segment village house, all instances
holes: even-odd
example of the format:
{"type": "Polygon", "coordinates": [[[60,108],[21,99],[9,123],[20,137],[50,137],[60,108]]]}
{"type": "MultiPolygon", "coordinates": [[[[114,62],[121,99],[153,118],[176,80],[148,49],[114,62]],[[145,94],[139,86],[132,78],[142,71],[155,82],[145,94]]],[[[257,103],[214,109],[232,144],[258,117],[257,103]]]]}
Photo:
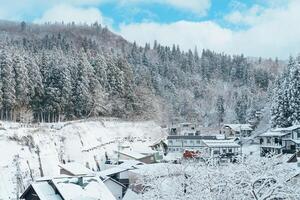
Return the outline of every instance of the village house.
{"type": "Polygon", "coordinates": [[[136,169],[138,165],[143,165],[144,163],[133,161],[129,160],[131,161],[125,161],[121,164],[107,169],[99,172],[96,174],[99,175],[101,177],[108,177],[112,178],[117,181],[121,183],[127,187],[129,186],[129,182],[128,171],[134,169],[136,169]]]}
{"type": "MultiPolygon", "coordinates": [[[[88,175],[94,175],[97,173],[95,172],[94,172],[89,169],[78,163],[72,162],[64,164],[60,165],[59,164],[60,170],[60,174],[65,175],[73,176],[88,175]]],[[[124,195],[127,188],[125,185],[112,178],[108,176],[101,176],[100,174],[100,178],[106,186],[111,192],[117,200],[122,198],[124,195]]]]}
{"type": "Polygon", "coordinates": [[[249,137],[251,134],[253,130],[252,125],[248,124],[224,124],[221,129],[221,133],[225,135],[228,139],[232,138],[249,137]]]}
{"type": "Polygon", "coordinates": [[[176,168],[174,164],[164,163],[153,163],[155,164],[151,164],[136,166],[136,169],[129,170],[128,172],[129,182],[130,188],[133,192],[138,193],[142,192],[143,188],[144,188],[143,181],[144,180],[148,178],[152,178],[176,176],[180,173],[180,169],[176,168]]]}
{"type": "Polygon", "coordinates": [[[111,192],[117,200],[122,199],[125,194],[125,193],[127,189],[127,187],[125,185],[110,177],[100,177],[103,182],[106,186],[111,192]]]}
{"type": "Polygon", "coordinates": [[[214,135],[194,135],[190,134],[192,135],[170,135],[167,137],[168,143],[168,151],[171,152],[182,152],[187,149],[190,150],[200,150],[204,147],[205,147],[202,141],[202,140],[206,139],[207,140],[216,140],[218,136],[214,135]]]}
{"type": "Polygon", "coordinates": [[[51,179],[44,179],[38,180],[32,183],[23,193],[20,197],[21,200],[76,200],[82,199],[89,200],[93,199],[102,200],[115,200],[115,197],[113,195],[105,185],[99,178],[92,176],[80,176],[76,177],[59,177],[51,179]]]}
{"type": "Polygon", "coordinates": [[[292,154],[300,150],[300,125],[296,125],[291,127],[283,128],[278,128],[272,129],[258,136],[259,137],[260,145],[260,152],[261,156],[263,156],[269,153],[273,153],[278,154],[285,153],[292,154]]]}
{"type": "Polygon", "coordinates": [[[216,158],[231,158],[237,156],[241,154],[241,146],[234,141],[232,140],[203,140],[204,147],[203,156],[205,157],[216,158]]]}
{"type": "Polygon", "coordinates": [[[196,130],[196,124],[192,123],[181,123],[178,125],[172,125],[169,129],[169,135],[184,135],[193,134],[191,133],[195,134],[196,130]]]}
{"type": "Polygon", "coordinates": [[[149,146],[151,149],[157,151],[165,153],[168,151],[168,146],[166,141],[167,141],[166,137],[162,138],[160,138],[155,141],[150,145],[149,146]]]}

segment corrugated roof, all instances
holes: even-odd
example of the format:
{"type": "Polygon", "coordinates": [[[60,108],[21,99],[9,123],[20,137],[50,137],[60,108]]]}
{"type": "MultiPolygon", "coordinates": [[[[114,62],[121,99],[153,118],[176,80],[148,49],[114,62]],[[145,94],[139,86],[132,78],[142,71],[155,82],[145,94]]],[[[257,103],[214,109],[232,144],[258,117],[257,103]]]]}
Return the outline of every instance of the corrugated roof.
{"type": "Polygon", "coordinates": [[[210,140],[216,139],[218,138],[214,135],[202,135],[196,136],[180,135],[169,135],[167,138],[168,140],[173,139],[190,139],[201,140],[205,139],[210,140]]]}
{"type": "Polygon", "coordinates": [[[203,143],[207,146],[213,148],[215,148],[220,147],[218,148],[227,147],[233,147],[231,148],[235,147],[237,148],[241,146],[232,140],[203,140],[203,143]]]}

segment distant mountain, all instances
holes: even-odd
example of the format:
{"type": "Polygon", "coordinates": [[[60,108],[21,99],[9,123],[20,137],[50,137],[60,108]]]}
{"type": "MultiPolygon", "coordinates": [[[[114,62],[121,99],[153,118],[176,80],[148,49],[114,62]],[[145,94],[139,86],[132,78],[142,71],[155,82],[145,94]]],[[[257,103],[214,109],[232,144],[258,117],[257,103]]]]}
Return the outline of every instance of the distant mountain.
{"type": "Polygon", "coordinates": [[[196,121],[208,126],[217,125],[224,122],[238,122],[243,123],[249,120],[253,122],[257,121],[256,112],[266,107],[276,75],[282,71],[283,65],[281,61],[268,59],[249,59],[243,55],[236,55],[232,56],[207,50],[191,50],[187,52],[181,51],[179,46],[166,47],[155,42],[152,48],[149,43],[142,47],[129,42],[96,23],[92,25],[58,24],[50,24],[40,25],[0,21],[0,103],[1,107],[0,114],[1,119],[21,121],[45,121],[50,122],[62,120],[84,118],[96,116],[108,116],[132,119],[154,119],[165,122],[186,120],[191,121],[196,121]]]}

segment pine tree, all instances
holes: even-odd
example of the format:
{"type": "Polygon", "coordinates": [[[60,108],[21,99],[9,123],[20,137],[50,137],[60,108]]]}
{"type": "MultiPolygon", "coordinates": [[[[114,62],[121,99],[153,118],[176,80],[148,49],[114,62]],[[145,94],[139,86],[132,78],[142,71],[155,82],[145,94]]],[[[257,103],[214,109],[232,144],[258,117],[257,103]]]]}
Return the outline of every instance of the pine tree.
{"type": "Polygon", "coordinates": [[[17,117],[19,120],[24,118],[24,113],[27,109],[29,106],[30,97],[29,92],[29,80],[27,68],[25,63],[24,58],[17,54],[15,54],[14,57],[14,62],[13,62],[15,77],[15,86],[16,106],[16,111],[18,116],[17,117]]]}
{"type": "Polygon", "coordinates": [[[6,51],[2,51],[0,59],[1,61],[0,67],[1,69],[2,91],[2,96],[3,102],[2,100],[3,108],[2,115],[2,119],[11,120],[12,120],[13,116],[13,107],[14,109],[16,99],[15,94],[15,84],[14,75],[13,71],[12,60],[10,56],[6,51]]]}
{"type": "Polygon", "coordinates": [[[90,64],[87,59],[86,54],[82,51],[80,51],[78,64],[77,65],[77,74],[76,85],[74,89],[73,97],[75,114],[78,117],[85,117],[89,114],[91,106],[92,101],[91,98],[92,98],[89,91],[89,83],[90,85],[89,77],[89,73],[88,69],[91,68],[90,64]]]}

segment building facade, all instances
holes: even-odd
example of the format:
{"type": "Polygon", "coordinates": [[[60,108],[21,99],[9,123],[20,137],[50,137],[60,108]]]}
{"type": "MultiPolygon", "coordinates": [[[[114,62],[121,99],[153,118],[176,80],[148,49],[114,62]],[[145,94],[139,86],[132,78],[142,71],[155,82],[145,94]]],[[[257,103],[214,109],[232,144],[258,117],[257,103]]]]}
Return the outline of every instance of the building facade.
{"type": "Polygon", "coordinates": [[[285,153],[292,154],[300,150],[300,125],[295,125],[297,126],[293,126],[285,128],[279,128],[273,129],[260,135],[259,137],[260,145],[260,152],[262,156],[263,156],[269,153],[278,154],[285,153]]]}

